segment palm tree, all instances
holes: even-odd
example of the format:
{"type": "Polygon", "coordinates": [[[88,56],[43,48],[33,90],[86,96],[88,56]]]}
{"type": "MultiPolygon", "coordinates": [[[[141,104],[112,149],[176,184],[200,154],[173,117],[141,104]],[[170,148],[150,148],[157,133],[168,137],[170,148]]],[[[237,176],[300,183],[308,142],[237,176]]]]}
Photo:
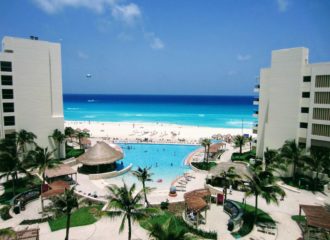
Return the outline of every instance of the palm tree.
{"type": "Polygon", "coordinates": [[[49,152],[47,146],[46,148],[42,148],[38,147],[37,148],[34,155],[34,166],[36,169],[37,167],[40,175],[41,175],[42,179],[42,184],[46,183],[45,182],[45,173],[46,169],[54,168],[55,167],[59,164],[59,160],[52,157],[52,153],[53,155],[54,151],[49,152]]]}
{"type": "Polygon", "coordinates": [[[156,240],[185,240],[192,239],[191,237],[187,236],[186,232],[187,231],[182,228],[178,227],[178,223],[175,217],[171,217],[162,222],[163,223],[157,222],[150,223],[149,229],[150,233],[149,235],[151,239],[156,240]]]}
{"type": "Polygon", "coordinates": [[[253,137],[251,136],[250,135],[247,139],[249,143],[250,149],[250,151],[252,151],[252,147],[253,137]]]}
{"type": "Polygon", "coordinates": [[[53,200],[53,204],[52,209],[53,211],[62,213],[65,212],[67,218],[66,225],[66,233],[65,240],[69,240],[70,221],[72,212],[73,209],[79,207],[78,200],[74,192],[75,188],[74,187],[70,189],[65,189],[65,191],[63,195],[62,196],[58,196],[53,200]]]}
{"type": "Polygon", "coordinates": [[[323,151],[311,151],[310,155],[303,156],[302,159],[306,166],[306,168],[316,173],[316,175],[313,181],[314,187],[315,190],[317,185],[319,181],[319,174],[324,171],[324,167],[327,166],[329,169],[330,154],[323,151]]]}
{"type": "Polygon", "coordinates": [[[0,178],[6,177],[8,182],[10,176],[12,182],[13,196],[15,195],[16,191],[15,187],[19,172],[22,172],[28,175],[30,174],[26,171],[26,168],[30,165],[31,156],[33,152],[34,151],[30,151],[24,156],[23,160],[19,158],[18,148],[16,147],[16,143],[14,139],[8,138],[6,138],[1,140],[0,145],[0,171],[1,173],[0,178]]]}
{"type": "Polygon", "coordinates": [[[257,221],[258,199],[259,196],[265,199],[267,204],[269,204],[273,202],[277,204],[278,204],[278,197],[283,197],[285,196],[285,192],[275,183],[276,179],[272,173],[271,171],[266,171],[262,170],[262,168],[259,164],[259,166],[251,168],[252,172],[252,176],[245,175],[249,181],[249,184],[247,188],[245,193],[246,197],[251,196],[255,196],[255,204],[254,221],[256,222],[257,221]]]}
{"type": "Polygon", "coordinates": [[[33,133],[27,131],[23,129],[18,132],[15,132],[16,142],[16,146],[18,147],[18,151],[22,153],[28,152],[26,150],[26,144],[35,144],[34,140],[38,137],[33,133]]]}
{"type": "Polygon", "coordinates": [[[211,144],[211,140],[206,138],[202,140],[201,143],[201,144],[204,148],[204,162],[206,161],[208,164],[209,150],[211,144]]]}
{"type": "Polygon", "coordinates": [[[302,162],[302,158],[304,155],[304,149],[303,149],[300,147],[298,145],[295,140],[286,140],[284,144],[281,149],[281,156],[287,163],[292,164],[293,164],[293,177],[295,181],[296,177],[297,167],[301,167],[303,165],[302,162]]]}
{"type": "Polygon", "coordinates": [[[281,158],[279,151],[274,149],[270,149],[267,147],[265,152],[264,153],[264,158],[265,170],[274,171],[280,170],[284,171],[287,169],[287,165],[285,161],[283,161],[283,158],[281,158]]]}
{"type": "Polygon", "coordinates": [[[65,127],[64,133],[66,137],[70,137],[71,139],[72,142],[72,138],[75,134],[75,130],[71,127],[65,127]]]}
{"type": "Polygon", "coordinates": [[[227,190],[230,185],[233,185],[235,181],[239,180],[241,177],[236,173],[235,168],[236,167],[230,167],[227,171],[223,171],[220,175],[224,180],[224,189],[223,187],[224,197],[225,202],[227,198],[227,190]]]}
{"type": "Polygon", "coordinates": [[[76,135],[78,139],[78,143],[80,147],[80,149],[82,149],[82,145],[81,140],[84,138],[90,137],[90,134],[88,132],[82,131],[78,131],[77,130],[76,135]]]}
{"type": "Polygon", "coordinates": [[[127,185],[123,182],[123,187],[113,186],[109,186],[108,188],[112,196],[110,196],[109,201],[107,215],[112,218],[119,217],[123,216],[122,222],[120,226],[119,232],[123,232],[125,225],[126,219],[128,223],[128,240],[131,240],[132,224],[135,220],[139,220],[144,218],[151,214],[156,212],[156,210],[152,208],[144,208],[142,204],[139,203],[143,197],[143,193],[141,189],[134,197],[133,194],[137,186],[134,184],[128,189],[127,185]]]}
{"type": "Polygon", "coordinates": [[[236,137],[235,135],[234,141],[235,147],[239,147],[240,151],[239,152],[241,156],[242,153],[242,148],[246,142],[246,138],[242,135],[237,135],[236,137]]]}
{"type": "Polygon", "coordinates": [[[153,174],[149,171],[151,168],[152,167],[146,168],[141,169],[139,166],[137,170],[132,172],[132,173],[142,184],[144,196],[145,202],[148,207],[149,205],[149,203],[147,199],[147,194],[146,196],[147,189],[145,185],[145,182],[150,181],[152,181],[151,177],[153,174]]]}
{"type": "Polygon", "coordinates": [[[52,137],[57,146],[58,155],[58,159],[60,159],[61,155],[61,145],[64,141],[65,140],[65,136],[60,130],[56,129],[55,129],[50,137],[52,137]]]}

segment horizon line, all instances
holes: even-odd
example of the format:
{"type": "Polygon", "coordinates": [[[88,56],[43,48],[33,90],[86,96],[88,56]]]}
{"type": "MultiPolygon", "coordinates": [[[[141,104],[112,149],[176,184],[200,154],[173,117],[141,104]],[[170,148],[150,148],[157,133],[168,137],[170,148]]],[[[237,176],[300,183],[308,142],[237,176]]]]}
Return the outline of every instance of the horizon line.
{"type": "Polygon", "coordinates": [[[105,95],[124,96],[193,96],[218,97],[224,96],[231,97],[254,97],[254,95],[216,95],[190,94],[138,94],[134,93],[130,94],[123,93],[125,94],[119,93],[63,93],[63,95],[105,95]]]}

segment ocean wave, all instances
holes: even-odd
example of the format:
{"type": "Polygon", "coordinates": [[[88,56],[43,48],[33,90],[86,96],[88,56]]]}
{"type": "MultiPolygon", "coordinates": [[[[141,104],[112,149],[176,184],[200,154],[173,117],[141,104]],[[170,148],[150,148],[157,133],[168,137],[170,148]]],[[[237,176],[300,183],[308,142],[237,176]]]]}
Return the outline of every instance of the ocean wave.
{"type": "Polygon", "coordinates": [[[96,118],[96,116],[94,115],[84,115],[83,118],[96,118]]]}
{"type": "Polygon", "coordinates": [[[198,114],[199,117],[205,117],[205,114],[198,114]]]}
{"type": "MultiPolygon", "coordinates": [[[[241,127],[242,125],[242,121],[236,120],[230,120],[232,121],[227,121],[226,124],[232,126],[241,127]]],[[[249,121],[243,121],[243,127],[248,127],[246,126],[250,127],[253,126],[253,122],[249,121]]]]}
{"type": "Polygon", "coordinates": [[[72,108],[68,107],[70,108],[66,108],[66,110],[79,110],[81,108],[72,108]]]}

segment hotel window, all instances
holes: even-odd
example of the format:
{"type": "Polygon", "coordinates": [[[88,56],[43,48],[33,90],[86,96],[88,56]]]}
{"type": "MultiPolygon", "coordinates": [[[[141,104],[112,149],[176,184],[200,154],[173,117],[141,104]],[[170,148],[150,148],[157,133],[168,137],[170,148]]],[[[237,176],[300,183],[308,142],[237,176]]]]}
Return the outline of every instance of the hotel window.
{"type": "Polygon", "coordinates": [[[1,61],[0,63],[0,67],[1,71],[6,72],[11,72],[12,70],[12,63],[10,62],[5,61],[1,61]]]}
{"type": "Polygon", "coordinates": [[[11,126],[15,125],[15,117],[13,116],[5,116],[4,119],[4,126],[11,126]]]}
{"type": "Polygon", "coordinates": [[[328,120],[329,122],[330,118],[330,109],[328,108],[314,108],[313,111],[313,119],[320,120],[328,120]]]}
{"type": "Polygon", "coordinates": [[[330,87],[330,75],[318,75],[317,77],[316,75],[315,86],[316,88],[327,87],[327,88],[330,87]]]}
{"type": "Polygon", "coordinates": [[[309,108],[305,107],[302,107],[301,109],[301,113],[309,113],[309,108]]]}
{"type": "Polygon", "coordinates": [[[12,76],[10,75],[2,75],[1,78],[1,84],[4,85],[13,85],[12,80],[12,76]]]}
{"type": "Polygon", "coordinates": [[[311,82],[311,76],[304,76],[303,78],[303,82],[311,82]]]}
{"type": "Polygon", "coordinates": [[[315,92],[314,103],[319,104],[330,104],[330,92],[315,92]]]}
{"type": "Polygon", "coordinates": [[[300,122],[300,128],[307,128],[308,127],[308,123],[302,122],[300,122]]]}
{"type": "Polygon", "coordinates": [[[2,89],[2,99],[13,99],[14,97],[13,90],[11,89],[2,89]]]}
{"type": "Polygon", "coordinates": [[[310,98],[310,92],[302,92],[302,97],[305,98],[310,98]]]}
{"type": "Polygon", "coordinates": [[[14,103],[3,103],[3,112],[7,113],[8,112],[14,112],[14,103]]]}
{"type": "Polygon", "coordinates": [[[316,124],[312,124],[312,134],[315,135],[321,136],[330,137],[330,125],[316,124]]]}

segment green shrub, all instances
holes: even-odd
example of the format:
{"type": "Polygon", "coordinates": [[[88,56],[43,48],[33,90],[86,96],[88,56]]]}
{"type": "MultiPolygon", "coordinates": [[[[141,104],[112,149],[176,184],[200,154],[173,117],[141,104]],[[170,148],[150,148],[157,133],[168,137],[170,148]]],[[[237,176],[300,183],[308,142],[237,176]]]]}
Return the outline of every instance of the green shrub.
{"type": "Polygon", "coordinates": [[[256,151],[254,150],[246,152],[245,152],[241,154],[236,152],[232,154],[231,159],[233,161],[242,161],[249,162],[250,159],[253,158],[255,159],[256,157],[256,151]]]}
{"type": "Polygon", "coordinates": [[[68,158],[76,157],[74,158],[76,158],[83,154],[85,152],[84,149],[76,149],[72,148],[68,150],[67,149],[66,156],[68,158]]]}
{"type": "Polygon", "coordinates": [[[169,203],[168,198],[166,201],[162,201],[160,204],[160,208],[163,210],[167,210],[169,206],[169,203]]]}
{"type": "Polygon", "coordinates": [[[32,219],[24,220],[19,224],[22,225],[30,225],[38,223],[39,225],[39,223],[43,223],[49,221],[50,219],[50,217],[46,217],[44,218],[32,219]]]}
{"type": "Polygon", "coordinates": [[[297,222],[298,223],[302,222],[306,222],[306,217],[304,216],[294,215],[290,217],[292,218],[291,219],[297,222]]]}
{"type": "Polygon", "coordinates": [[[216,166],[217,164],[214,162],[192,162],[191,164],[195,167],[201,170],[205,170],[207,171],[216,166]]]}
{"type": "Polygon", "coordinates": [[[0,209],[0,215],[3,220],[8,220],[8,219],[12,218],[10,214],[9,213],[11,207],[10,205],[6,205],[0,209]]]}

